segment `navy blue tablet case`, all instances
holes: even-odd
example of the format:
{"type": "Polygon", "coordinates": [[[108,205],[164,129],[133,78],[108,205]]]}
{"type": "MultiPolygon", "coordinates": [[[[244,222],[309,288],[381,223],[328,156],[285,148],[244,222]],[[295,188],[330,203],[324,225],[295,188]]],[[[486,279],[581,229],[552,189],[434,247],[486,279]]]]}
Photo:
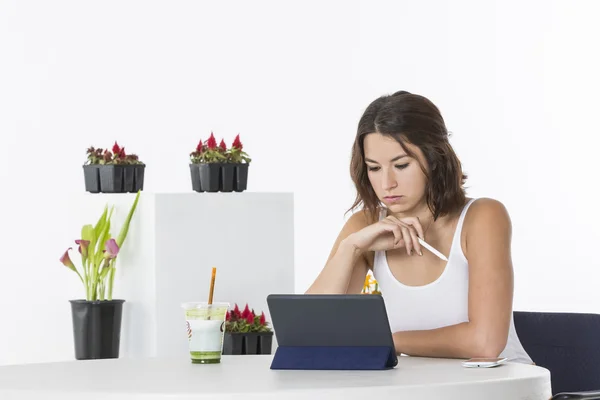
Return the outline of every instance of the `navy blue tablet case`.
{"type": "Polygon", "coordinates": [[[278,345],[270,369],[333,370],[381,370],[393,368],[398,362],[383,299],[380,295],[323,295],[301,294],[272,294],[266,297],[278,345]]]}

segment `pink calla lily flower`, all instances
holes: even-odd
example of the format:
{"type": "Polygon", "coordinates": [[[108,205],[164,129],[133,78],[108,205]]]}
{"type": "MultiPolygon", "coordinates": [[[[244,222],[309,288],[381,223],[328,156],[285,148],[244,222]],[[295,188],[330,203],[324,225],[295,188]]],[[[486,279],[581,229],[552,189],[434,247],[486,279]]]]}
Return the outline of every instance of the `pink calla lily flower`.
{"type": "Polygon", "coordinates": [[[116,244],[116,240],[111,238],[112,239],[107,240],[105,244],[105,258],[110,258],[108,259],[116,258],[119,252],[119,247],[117,243],[116,244]]]}
{"type": "Polygon", "coordinates": [[[84,258],[87,258],[88,254],[88,247],[91,241],[87,240],[79,239],[81,240],[75,240],[75,243],[80,247],[78,248],[80,255],[81,253],[84,258]]]}
{"type": "Polygon", "coordinates": [[[68,252],[72,249],[70,246],[60,258],[61,263],[70,269],[74,271],[76,270],[74,265],[70,258],[68,252]]]}

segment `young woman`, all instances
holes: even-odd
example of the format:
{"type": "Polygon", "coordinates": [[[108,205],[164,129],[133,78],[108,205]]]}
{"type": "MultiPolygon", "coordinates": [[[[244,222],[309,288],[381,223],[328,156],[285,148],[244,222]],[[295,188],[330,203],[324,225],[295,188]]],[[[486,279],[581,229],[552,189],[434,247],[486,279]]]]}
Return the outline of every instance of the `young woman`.
{"type": "Polygon", "coordinates": [[[487,198],[466,198],[464,187],[466,177],[462,171],[461,164],[449,142],[445,123],[437,107],[425,97],[401,91],[392,95],[378,98],[369,105],[360,120],[353,148],[350,171],[357,190],[357,196],[351,210],[362,207],[350,217],[337,238],[325,266],[307,292],[336,294],[361,293],[366,273],[371,270],[378,283],[385,301],[397,353],[419,356],[456,358],[491,357],[507,357],[513,361],[532,363],[522,346],[514,328],[512,313],[513,289],[513,270],[511,258],[511,221],[507,211],[500,201],[487,198]],[[447,257],[447,262],[419,244],[418,236],[447,257]]]}

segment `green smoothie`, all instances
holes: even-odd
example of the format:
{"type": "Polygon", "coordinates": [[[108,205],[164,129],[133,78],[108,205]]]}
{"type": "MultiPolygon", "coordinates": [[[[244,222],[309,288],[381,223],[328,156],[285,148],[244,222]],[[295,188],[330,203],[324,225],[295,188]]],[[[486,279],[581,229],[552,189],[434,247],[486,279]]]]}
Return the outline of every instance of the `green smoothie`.
{"type": "Polygon", "coordinates": [[[192,363],[205,364],[209,364],[220,363],[223,345],[223,341],[225,326],[225,318],[229,307],[229,303],[213,303],[210,305],[206,302],[191,302],[182,304],[185,311],[186,321],[186,327],[189,345],[190,356],[192,363]]]}

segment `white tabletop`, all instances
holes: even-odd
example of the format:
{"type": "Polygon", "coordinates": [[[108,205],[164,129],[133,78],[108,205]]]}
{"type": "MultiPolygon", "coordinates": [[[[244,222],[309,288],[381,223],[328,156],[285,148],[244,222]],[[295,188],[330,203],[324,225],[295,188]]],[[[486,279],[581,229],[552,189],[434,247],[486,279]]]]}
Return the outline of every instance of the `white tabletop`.
{"type": "Polygon", "coordinates": [[[400,357],[398,366],[391,370],[375,371],[310,371],[270,370],[271,356],[223,356],[221,364],[206,365],[192,364],[188,359],[118,359],[17,365],[0,367],[0,400],[39,399],[115,400],[128,399],[237,399],[251,400],[284,399],[361,399],[428,399],[545,400],[551,397],[549,372],[545,369],[530,365],[510,363],[494,368],[463,368],[459,360],[400,357]]]}

